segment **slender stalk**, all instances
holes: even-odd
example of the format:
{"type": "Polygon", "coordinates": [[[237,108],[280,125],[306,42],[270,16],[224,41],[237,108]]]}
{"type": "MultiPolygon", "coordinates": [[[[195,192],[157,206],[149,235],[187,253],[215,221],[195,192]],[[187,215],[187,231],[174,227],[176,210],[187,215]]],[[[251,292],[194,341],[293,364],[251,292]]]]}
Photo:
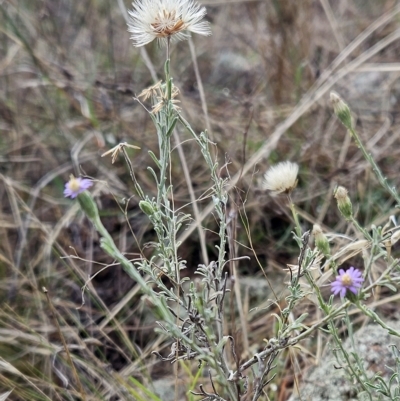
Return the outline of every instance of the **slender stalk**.
{"type": "Polygon", "coordinates": [[[68,346],[64,337],[61,330],[57,317],[57,312],[51,300],[47,289],[43,286],[42,290],[46,297],[51,311],[56,328],[63,345],[65,351],[67,356],[68,362],[70,363],[73,375],[77,384],[82,400],[85,401],[87,400],[85,392],[74,364],[68,346]]]}
{"type": "Polygon", "coordinates": [[[386,324],[377,314],[365,305],[360,302],[355,303],[359,309],[366,315],[370,317],[373,321],[379,324],[382,328],[386,329],[389,333],[389,334],[394,335],[398,337],[400,337],[400,332],[397,331],[391,327],[386,324]]]}
{"type": "Polygon", "coordinates": [[[215,194],[213,198],[215,207],[219,220],[219,235],[220,239],[218,259],[218,279],[221,280],[223,275],[222,271],[225,261],[225,248],[227,239],[226,232],[227,225],[226,224],[226,203],[227,197],[225,187],[225,180],[218,176],[217,171],[217,165],[212,158],[208,148],[208,139],[203,132],[200,136],[198,136],[187,121],[180,115],[177,117],[182,124],[189,132],[200,146],[204,158],[211,172],[211,177],[214,183],[214,192],[215,194]]]}
{"type": "Polygon", "coordinates": [[[332,336],[335,341],[336,345],[340,350],[343,358],[345,359],[346,363],[346,368],[350,371],[352,376],[356,379],[358,383],[362,388],[368,395],[369,399],[372,401],[370,389],[366,386],[358,373],[354,368],[352,362],[351,364],[350,358],[347,352],[344,348],[342,344],[342,340],[339,338],[336,327],[334,326],[334,322],[332,321],[331,320],[328,326],[328,329],[332,336]]]}
{"type": "Polygon", "coordinates": [[[371,236],[366,229],[363,228],[354,217],[355,216],[351,216],[349,219],[357,229],[357,230],[361,232],[367,240],[372,241],[372,237],[371,236]]]}
{"type": "Polygon", "coordinates": [[[341,306],[334,310],[327,316],[317,323],[305,330],[300,334],[290,339],[287,343],[275,345],[268,347],[263,351],[254,356],[245,362],[241,364],[239,370],[232,373],[230,377],[236,378],[239,374],[258,362],[259,359],[264,359],[275,351],[278,350],[287,348],[296,344],[300,341],[308,337],[316,330],[320,327],[323,326],[331,320],[338,316],[344,310],[350,306],[351,302],[347,299],[341,306]]]}
{"type": "Polygon", "coordinates": [[[354,354],[353,356],[356,362],[357,366],[358,375],[362,375],[361,380],[364,384],[368,380],[368,376],[365,370],[365,368],[363,362],[360,358],[358,354],[358,350],[355,343],[354,338],[353,326],[347,309],[345,311],[345,322],[348,333],[348,337],[349,337],[354,354]]]}
{"type": "Polygon", "coordinates": [[[395,188],[389,185],[386,178],[382,173],[380,169],[374,160],[371,154],[367,151],[362,142],[358,134],[355,129],[352,127],[348,130],[353,139],[355,140],[356,144],[363,154],[365,159],[369,162],[378,180],[383,187],[389,192],[400,206],[400,197],[395,188]]]}
{"type": "Polygon", "coordinates": [[[289,206],[293,216],[295,224],[295,231],[298,238],[301,238],[302,236],[302,232],[299,220],[297,210],[296,212],[296,208],[291,198],[290,193],[288,193],[287,196],[289,202],[289,206]]]}

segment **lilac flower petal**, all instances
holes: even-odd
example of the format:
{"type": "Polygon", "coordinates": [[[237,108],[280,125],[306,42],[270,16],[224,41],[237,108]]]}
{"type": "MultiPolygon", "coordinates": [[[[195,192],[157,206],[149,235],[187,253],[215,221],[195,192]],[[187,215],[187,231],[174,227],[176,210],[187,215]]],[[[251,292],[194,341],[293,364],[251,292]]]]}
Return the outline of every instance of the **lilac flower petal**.
{"type": "Polygon", "coordinates": [[[88,179],[81,179],[81,189],[84,189],[85,190],[89,188],[93,185],[92,181],[88,179]]]}
{"type": "Polygon", "coordinates": [[[331,284],[331,292],[335,295],[340,294],[340,297],[343,298],[345,297],[347,291],[357,294],[359,289],[361,288],[364,281],[362,274],[359,270],[351,266],[346,272],[343,268],[339,270],[339,274],[336,278],[331,284]]]}
{"type": "Polygon", "coordinates": [[[64,195],[66,197],[71,197],[72,199],[76,198],[79,194],[91,187],[93,184],[92,180],[79,177],[77,178],[71,176],[69,181],[65,184],[64,195]]]}

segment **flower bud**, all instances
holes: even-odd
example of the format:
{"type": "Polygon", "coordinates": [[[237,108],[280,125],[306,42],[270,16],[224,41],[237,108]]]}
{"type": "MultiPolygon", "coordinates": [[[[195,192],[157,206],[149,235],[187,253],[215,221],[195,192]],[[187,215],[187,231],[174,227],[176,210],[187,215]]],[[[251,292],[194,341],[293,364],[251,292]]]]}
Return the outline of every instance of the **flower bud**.
{"type": "Polygon", "coordinates": [[[343,216],[346,220],[350,220],[352,216],[352,204],[347,194],[348,192],[345,187],[340,186],[336,188],[334,195],[337,201],[337,205],[339,210],[343,216]]]}
{"type": "Polygon", "coordinates": [[[313,226],[313,233],[315,241],[315,245],[320,252],[325,256],[329,256],[331,254],[330,252],[330,248],[329,243],[326,237],[323,232],[321,227],[318,223],[313,226]]]}
{"type": "Polygon", "coordinates": [[[350,109],[347,104],[343,101],[339,95],[334,92],[331,92],[330,97],[330,99],[334,109],[334,112],[339,119],[345,127],[351,130],[353,127],[352,118],[350,109]]]}
{"type": "Polygon", "coordinates": [[[81,208],[88,218],[93,221],[99,218],[99,215],[97,206],[92,196],[88,191],[84,191],[77,195],[77,198],[79,202],[81,208]]]}
{"type": "Polygon", "coordinates": [[[151,216],[155,213],[154,209],[150,202],[141,200],[143,201],[141,201],[139,202],[139,206],[140,208],[146,215],[151,216]]]}

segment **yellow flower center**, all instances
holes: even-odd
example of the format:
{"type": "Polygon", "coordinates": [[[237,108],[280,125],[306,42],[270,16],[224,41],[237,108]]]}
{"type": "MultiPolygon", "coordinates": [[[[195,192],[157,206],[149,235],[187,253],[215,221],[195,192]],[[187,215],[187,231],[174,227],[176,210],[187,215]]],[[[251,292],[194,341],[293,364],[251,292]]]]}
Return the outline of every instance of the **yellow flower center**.
{"type": "Polygon", "coordinates": [[[80,184],[78,180],[73,176],[71,174],[69,182],[69,187],[71,191],[76,192],[80,189],[80,184]]]}
{"type": "Polygon", "coordinates": [[[342,276],[341,280],[343,285],[348,286],[350,286],[353,282],[352,278],[351,277],[348,273],[346,273],[342,276]]]}

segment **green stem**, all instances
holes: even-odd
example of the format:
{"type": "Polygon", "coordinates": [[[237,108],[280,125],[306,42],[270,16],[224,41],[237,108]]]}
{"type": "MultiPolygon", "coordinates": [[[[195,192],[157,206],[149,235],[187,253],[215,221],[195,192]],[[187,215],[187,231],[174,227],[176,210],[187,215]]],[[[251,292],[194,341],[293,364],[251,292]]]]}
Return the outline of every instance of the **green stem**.
{"type": "Polygon", "coordinates": [[[398,266],[399,260],[397,259],[395,260],[393,260],[393,261],[380,276],[380,277],[367,287],[363,289],[363,293],[366,294],[371,290],[376,287],[384,280],[386,276],[388,276],[393,269],[397,264],[398,266]]]}
{"type": "Polygon", "coordinates": [[[320,288],[316,285],[314,280],[308,271],[305,274],[306,280],[316,293],[319,305],[319,306],[324,312],[324,313],[328,315],[330,311],[330,307],[326,304],[321,293],[320,288]]]}
{"type": "Polygon", "coordinates": [[[400,337],[400,333],[389,326],[373,311],[365,305],[358,301],[356,304],[359,309],[366,315],[370,317],[373,321],[377,323],[383,328],[387,330],[389,334],[394,335],[398,337],[400,337]]]}
{"type": "MultiPolygon", "coordinates": [[[[226,208],[226,199],[225,180],[218,176],[217,169],[217,164],[212,157],[208,147],[209,143],[205,132],[198,136],[187,121],[179,114],[177,118],[193,137],[199,146],[205,161],[210,170],[212,180],[214,184],[213,186],[215,203],[215,210],[219,220],[219,236],[220,240],[218,248],[218,261],[216,275],[219,283],[222,283],[223,279],[223,268],[225,264],[225,251],[227,239],[226,208]]],[[[219,342],[224,334],[224,320],[223,316],[221,316],[216,320],[218,340],[219,342]]]]}
{"type": "Polygon", "coordinates": [[[296,208],[291,198],[290,193],[286,195],[288,196],[287,197],[289,202],[289,206],[295,223],[295,231],[297,236],[301,241],[302,233],[302,232],[299,220],[297,210],[296,212],[296,208]]]}
{"type": "Polygon", "coordinates": [[[365,158],[370,164],[378,180],[383,187],[389,192],[400,206],[400,197],[395,188],[390,186],[387,181],[386,177],[384,177],[380,169],[374,160],[371,154],[367,152],[366,148],[365,148],[360,139],[360,138],[354,128],[350,128],[349,131],[351,135],[354,139],[358,147],[362,152],[365,158]]]}
{"type": "Polygon", "coordinates": [[[366,229],[363,228],[354,217],[355,216],[351,216],[349,219],[354,225],[364,236],[367,240],[372,241],[372,237],[371,236],[366,229]]]}
{"type": "Polygon", "coordinates": [[[226,215],[225,211],[226,203],[226,191],[224,188],[225,184],[225,180],[218,176],[217,171],[217,165],[212,158],[208,146],[208,140],[204,133],[198,136],[187,121],[179,114],[178,118],[182,125],[186,128],[196,141],[200,147],[203,157],[209,168],[211,173],[211,178],[214,183],[215,199],[216,200],[215,209],[219,219],[219,235],[220,239],[218,261],[218,278],[221,282],[223,275],[222,269],[225,262],[226,230],[227,227],[226,222],[226,215]]]}
{"type": "Polygon", "coordinates": [[[356,346],[354,339],[354,335],[352,323],[349,316],[348,309],[347,310],[346,308],[345,313],[346,326],[353,351],[354,351],[354,355],[353,355],[358,367],[358,371],[362,372],[363,378],[362,376],[362,381],[364,384],[368,380],[368,376],[365,370],[364,365],[358,354],[356,346]]]}
{"type": "MultiPolygon", "coordinates": [[[[160,160],[160,178],[158,187],[157,204],[158,208],[162,207],[161,206],[161,202],[164,202],[164,207],[168,209],[168,198],[166,188],[166,177],[170,154],[170,138],[167,134],[167,131],[170,125],[170,102],[171,98],[170,79],[170,59],[168,58],[165,63],[164,69],[165,71],[165,81],[167,97],[167,101],[166,105],[160,112],[160,119],[162,112],[165,119],[164,123],[162,127],[157,127],[158,137],[159,142],[160,160]]],[[[168,40],[168,48],[169,46],[169,38],[168,40]]]]}
{"type": "Polygon", "coordinates": [[[341,351],[342,355],[346,362],[347,366],[346,366],[353,376],[357,381],[359,384],[368,395],[370,399],[371,400],[372,400],[371,395],[371,393],[368,387],[366,386],[357,373],[354,369],[350,360],[349,356],[347,352],[344,348],[342,344],[342,342],[338,335],[337,330],[334,324],[333,320],[331,320],[328,326],[329,331],[334,339],[337,345],[341,351]]]}

